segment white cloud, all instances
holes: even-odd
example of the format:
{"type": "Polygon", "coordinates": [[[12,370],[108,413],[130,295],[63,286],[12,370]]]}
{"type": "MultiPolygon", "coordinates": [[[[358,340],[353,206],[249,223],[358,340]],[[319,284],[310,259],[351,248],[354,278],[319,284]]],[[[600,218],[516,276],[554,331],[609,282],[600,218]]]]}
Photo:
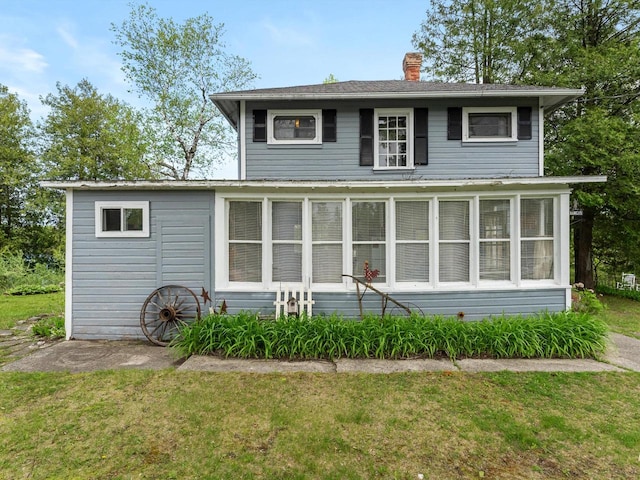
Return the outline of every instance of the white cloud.
{"type": "Polygon", "coordinates": [[[17,69],[26,72],[39,74],[43,72],[48,66],[44,56],[33,50],[26,48],[13,48],[0,45],[0,63],[11,69],[17,69]]]}
{"type": "Polygon", "coordinates": [[[79,44],[77,40],[71,31],[72,27],[67,23],[60,25],[55,29],[65,43],[74,50],[78,48],[79,44]]]}

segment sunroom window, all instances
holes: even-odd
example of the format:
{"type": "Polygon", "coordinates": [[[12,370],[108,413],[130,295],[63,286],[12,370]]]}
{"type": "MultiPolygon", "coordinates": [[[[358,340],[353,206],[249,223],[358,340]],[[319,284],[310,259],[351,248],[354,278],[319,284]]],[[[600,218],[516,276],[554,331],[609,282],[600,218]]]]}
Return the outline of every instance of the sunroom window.
{"type": "Polygon", "coordinates": [[[235,282],[260,282],[262,278],[262,202],[232,201],[229,204],[229,280],[235,282]]]}
{"type": "Polygon", "coordinates": [[[397,282],[429,282],[429,201],[397,201],[396,206],[396,278],[397,282]]]}
{"type": "Polygon", "coordinates": [[[440,201],[439,206],[439,282],[469,282],[470,248],[470,205],[469,201],[440,201]]]}
{"type": "Polygon", "coordinates": [[[385,202],[373,202],[357,201],[352,204],[352,236],[353,258],[352,266],[353,276],[362,277],[365,261],[369,264],[370,270],[379,270],[378,276],[372,282],[386,282],[386,225],[385,202]]]}
{"type": "Polygon", "coordinates": [[[511,273],[510,251],[511,247],[510,238],[510,216],[511,202],[507,199],[501,200],[479,200],[479,224],[480,228],[479,235],[479,269],[480,280],[510,280],[511,273]]]}
{"type": "Polygon", "coordinates": [[[520,234],[521,238],[521,276],[523,280],[545,280],[554,278],[554,237],[553,226],[554,222],[553,213],[553,198],[530,198],[521,200],[520,234]]]}
{"type": "Polygon", "coordinates": [[[302,282],[302,202],[272,202],[272,281],[277,282],[302,282]]]}
{"type": "Polygon", "coordinates": [[[312,202],[312,268],[313,274],[312,279],[313,283],[341,283],[343,271],[343,233],[342,202],[326,202],[312,202]]]}
{"type": "Polygon", "coordinates": [[[95,231],[96,237],[149,237],[149,202],[95,202],[95,220],[96,218],[95,231]]]}

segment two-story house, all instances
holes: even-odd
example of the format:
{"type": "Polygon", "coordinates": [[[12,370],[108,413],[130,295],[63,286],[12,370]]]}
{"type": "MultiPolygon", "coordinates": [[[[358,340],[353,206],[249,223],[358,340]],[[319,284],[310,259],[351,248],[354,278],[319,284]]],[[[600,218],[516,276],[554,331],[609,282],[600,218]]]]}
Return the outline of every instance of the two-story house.
{"type": "MultiPolygon", "coordinates": [[[[352,276],[361,277],[365,261],[379,272],[372,285],[413,309],[428,314],[455,315],[462,311],[466,320],[498,315],[565,310],[570,304],[569,243],[569,196],[572,183],[605,181],[604,177],[545,177],[543,143],[544,114],[582,94],[582,90],[550,87],[419,82],[420,55],[408,53],[403,62],[405,80],[361,81],[219,93],[210,97],[238,133],[239,180],[88,183],[84,182],[48,183],[67,190],[67,335],[76,338],[110,338],[141,337],[140,310],[149,293],[166,284],[185,285],[199,296],[206,291],[216,306],[224,300],[228,311],[274,312],[274,294],[282,287],[312,290],[315,314],[339,312],[346,318],[358,318],[358,297],[352,276]]],[[[380,296],[364,295],[364,309],[380,312],[380,296]]],[[[148,308],[166,299],[154,298],[148,308]]]]}

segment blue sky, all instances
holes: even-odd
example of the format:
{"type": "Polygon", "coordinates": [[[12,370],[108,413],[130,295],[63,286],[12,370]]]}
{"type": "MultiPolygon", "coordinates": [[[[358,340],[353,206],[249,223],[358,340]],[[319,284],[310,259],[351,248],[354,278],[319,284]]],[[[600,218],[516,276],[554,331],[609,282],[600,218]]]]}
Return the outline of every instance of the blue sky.
{"type": "MultiPolygon", "coordinates": [[[[404,54],[412,50],[411,38],[425,16],[428,0],[158,0],[149,2],[161,17],[170,17],[177,21],[207,13],[225,26],[224,40],[228,52],[248,59],[259,78],[255,83],[256,88],[320,83],[332,73],[339,81],[398,79],[402,77],[401,65],[404,54]]],[[[109,93],[133,105],[139,104],[139,100],[130,94],[120,68],[120,59],[110,27],[112,23],[120,25],[130,12],[130,0],[0,0],[0,82],[27,102],[34,118],[47,114],[39,98],[56,92],[56,82],[73,87],[85,77],[103,94],[109,93]]]]}

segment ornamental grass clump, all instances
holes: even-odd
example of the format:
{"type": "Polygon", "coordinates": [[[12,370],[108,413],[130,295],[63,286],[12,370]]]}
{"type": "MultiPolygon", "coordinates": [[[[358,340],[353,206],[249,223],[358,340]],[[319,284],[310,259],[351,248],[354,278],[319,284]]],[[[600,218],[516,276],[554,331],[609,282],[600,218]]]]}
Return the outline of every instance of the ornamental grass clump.
{"type": "Polygon", "coordinates": [[[431,358],[444,356],[452,359],[470,357],[515,358],[580,358],[601,356],[606,347],[606,324],[594,317],[573,312],[545,313],[528,317],[517,316],[513,317],[504,316],[480,321],[461,321],[457,318],[429,317],[414,315],[409,317],[367,316],[362,320],[348,320],[336,315],[263,320],[253,313],[244,312],[236,315],[212,315],[183,328],[171,346],[182,356],[215,354],[230,357],[246,358],[311,359],[362,358],[394,359],[422,357],[431,358]]]}

